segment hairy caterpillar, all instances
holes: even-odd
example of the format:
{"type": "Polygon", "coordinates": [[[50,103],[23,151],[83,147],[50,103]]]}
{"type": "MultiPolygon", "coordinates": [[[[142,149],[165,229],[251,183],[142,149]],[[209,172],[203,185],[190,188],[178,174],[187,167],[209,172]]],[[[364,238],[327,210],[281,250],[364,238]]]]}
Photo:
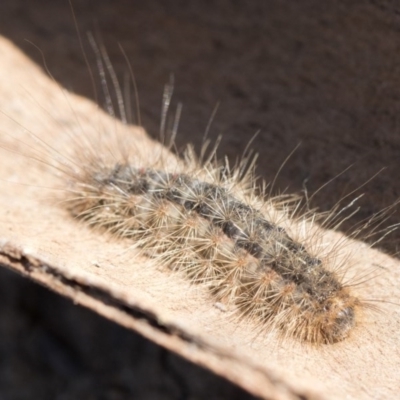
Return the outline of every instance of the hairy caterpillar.
{"type": "Polygon", "coordinates": [[[82,169],[73,175],[71,198],[66,204],[72,214],[93,226],[104,228],[119,237],[131,239],[135,245],[154,257],[163,265],[169,265],[171,269],[184,272],[192,282],[208,285],[218,301],[226,301],[237,306],[241,312],[259,320],[261,324],[269,325],[283,330],[287,336],[294,336],[301,340],[317,343],[332,343],[345,339],[356,324],[362,301],[352,294],[332,267],[318,258],[311,255],[304,245],[292,239],[282,226],[282,221],[289,218],[284,213],[276,211],[274,204],[279,198],[271,200],[254,194],[255,186],[251,174],[241,178],[242,165],[230,172],[228,165],[220,166],[215,163],[198,164],[192,154],[188,154],[183,168],[187,173],[171,172],[162,160],[149,167],[130,159],[114,160],[113,164],[106,164],[98,157],[83,165],[82,169]]]}

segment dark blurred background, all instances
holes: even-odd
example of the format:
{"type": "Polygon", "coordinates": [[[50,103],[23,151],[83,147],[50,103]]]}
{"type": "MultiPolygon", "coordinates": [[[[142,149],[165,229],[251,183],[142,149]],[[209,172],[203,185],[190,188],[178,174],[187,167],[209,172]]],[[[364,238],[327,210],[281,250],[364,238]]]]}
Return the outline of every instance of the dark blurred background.
{"type": "MultiPolygon", "coordinates": [[[[73,3],[85,48],[95,72],[95,60],[87,39],[87,32],[93,32],[99,43],[103,43],[119,76],[127,75],[127,64],[119,48],[120,43],[128,56],[138,83],[142,121],[149,133],[157,138],[163,88],[173,73],[175,81],[174,103],[183,102],[183,112],[179,130],[178,148],[191,141],[199,148],[214,107],[220,105],[210,131],[211,139],[223,134],[219,155],[226,155],[233,161],[240,156],[255,132],[261,131],[251,146],[260,153],[257,173],[264,179],[272,181],[284,160],[297,145],[301,144],[280,173],[275,188],[276,192],[298,192],[306,188],[310,195],[325,183],[333,179],[313,200],[312,206],[328,211],[340,198],[358,188],[382,168],[387,168],[354,195],[366,193],[358,203],[362,209],[342,227],[345,231],[369,216],[394,203],[400,196],[398,177],[400,169],[400,4],[395,1],[333,1],[305,0],[297,2],[280,0],[247,2],[230,0],[174,1],[81,0],[73,3]]],[[[138,398],[143,399],[246,398],[240,390],[195,367],[188,367],[186,363],[142,339],[2,269],[0,284],[0,397],[6,399],[138,398]]],[[[2,0],[0,7],[0,33],[12,41],[39,65],[43,65],[41,54],[27,39],[42,50],[50,73],[67,89],[90,98],[94,95],[67,0],[40,1],[2,0]]],[[[400,234],[396,233],[381,244],[384,250],[395,255],[400,234]]],[[[400,218],[397,211],[385,225],[395,224],[400,218]]]]}

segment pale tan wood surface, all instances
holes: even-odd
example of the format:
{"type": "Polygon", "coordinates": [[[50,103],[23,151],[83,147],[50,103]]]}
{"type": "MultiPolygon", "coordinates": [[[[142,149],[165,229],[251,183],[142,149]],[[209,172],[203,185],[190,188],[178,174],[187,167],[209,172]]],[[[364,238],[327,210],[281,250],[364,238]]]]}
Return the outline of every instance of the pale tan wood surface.
{"type": "MultiPolygon", "coordinates": [[[[272,335],[254,334],[254,325],[232,320],[219,310],[201,289],[191,289],[187,283],[163,271],[148,267],[148,262],[138,257],[128,244],[113,242],[109,237],[93,232],[70,219],[60,205],[49,201],[49,189],[57,186],[56,175],[45,163],[38,164],[25,155],[39,144],[25,131],[27,127],[55,150],[61,152],[66,152],[71,138],[70,132],[77,128],[85,134],[98,124],[104,131],[117,129],[124,130],[152,154],[159,145],[146,137],[144,131],[124,127],[106,116],[102,117],[97,107],[84,99],[63,93],[60,88],[48,79],[7,41],[2,40],[1,53],[2,69],[9,71],[8,79],[2,82],[1,125],[4,147],[15,149],[15,153],[2,151],[1,234],[1,261],[37,281],[119,323],[135,330],[158,343],[228,378],[255,394],[268,398],[295,398],[299,396],[337,398],[348,396],[359,398],[373,396],[392,397],[398,391],[399,345],[399,307],[392,304],[385,304],[384,312],[375,314],[364,323],[368,326],[349,340],[334,346],[315,349],[285,341],[280,342],[272,335]]],[[[373,298],[398,299],[398,262],[360,243],[353,243],[360,269],[372,264],[381,266],[378,278],[367,283],[367,291],[373,298]]]]}

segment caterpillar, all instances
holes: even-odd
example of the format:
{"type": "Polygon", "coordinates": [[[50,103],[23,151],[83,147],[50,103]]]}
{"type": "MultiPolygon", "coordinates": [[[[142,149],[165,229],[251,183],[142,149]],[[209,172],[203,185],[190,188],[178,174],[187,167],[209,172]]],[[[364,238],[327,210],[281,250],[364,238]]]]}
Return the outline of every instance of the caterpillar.
{"type": "Polygon", "coordinates": [[[189,151],[183,166],[188,173],[168,172],[162,162],[149,168],[143,165],[138,166],[122,160],[110,165],[104,165],[101,160],[93,160],[74,176],[74,186],[71,190],[71,199],[67,203],[71,214],[93,226],[100,226],[118,237],[127,238],[164,265],[169,265],[171,269],[184,272],[191,282],[204,284],[210,288],[217,301],[232,303],[245,315],[258,319],[263,324],[276,327],[303,341],[318,343],[332,343],[345,339],[355,325],[362,303],[341,280],[339,275],[322,260],[312,255],[303,244],[294,240],[276,220],[275,201],[254,195],[255,186],[250,173],[241,178],[242,164],[231,172],[228,165],[221,166],[217,163],[199,164],[189,151]]]}

